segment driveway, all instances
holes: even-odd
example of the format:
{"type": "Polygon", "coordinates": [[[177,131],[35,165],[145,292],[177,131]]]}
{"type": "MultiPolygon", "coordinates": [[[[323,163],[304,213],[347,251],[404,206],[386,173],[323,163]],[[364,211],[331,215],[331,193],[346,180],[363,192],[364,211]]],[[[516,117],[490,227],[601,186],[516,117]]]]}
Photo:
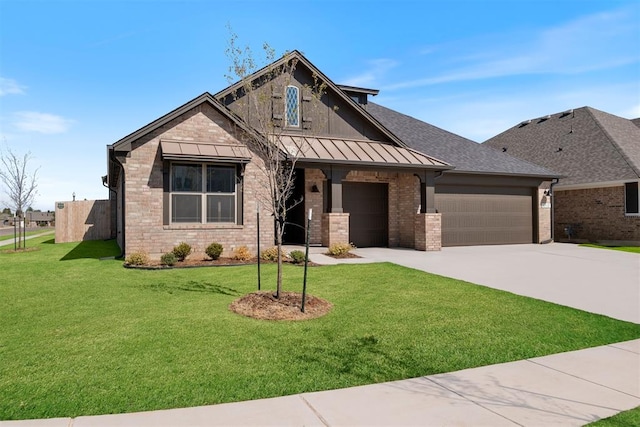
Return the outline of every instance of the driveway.
{"type": "Polygon", "coordinates": [[[582,247],[572,244],[552,243],[544,245],[531,244],[519,245],[484,246],[443,248],[441,252],[422,252],[409,249],[389,248],[356,248],[355,253],[371,261],[385,261],[506,291],[588,311],[640,324],[640,255],[611,250],[582,247]]]}

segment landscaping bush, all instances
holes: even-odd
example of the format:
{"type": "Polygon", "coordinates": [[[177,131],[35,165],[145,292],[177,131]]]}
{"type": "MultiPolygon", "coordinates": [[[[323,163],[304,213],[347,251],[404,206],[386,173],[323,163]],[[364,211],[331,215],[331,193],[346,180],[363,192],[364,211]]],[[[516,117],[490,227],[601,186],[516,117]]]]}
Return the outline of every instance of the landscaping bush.
{"type": "Polygon", "coordinates": [[[149,259],[148,255],[144,252],[140,251],[136,252],[134,252],[129,255],[125,260],[126,263],[130,265],[144,265],[149,263],[149,259]]]}
{"type": "Polygon", "coordinates": [[[223,251],[223,246],[217,242],[213,242],[207,247],[205,251],[208,256],[214,260],[216,260],[219,258],[223,251]]]}
{"type": "Polygon", "coordinates": [[[173,248],[172,252],[176,257],[179,261],[184,261],[185,258],[191,253],[192,249],[190,245],[184,242],[181,242],[181,243],[173,248]]]}
{"type": "Polygon", "coordinates": [[[162,265],[172,266],[177,262],[177,258],[173,252],[170,252],[163,254],[160,259],[162,265]]]}
{"type": "Polygon", "coordinates": [[[298,250],[294,250],[289,253],[289,257],[292,259],[295,264],[299,264],[304,262],[305,260],[305,253],[302,251],[298,250]]]}
{"type": "MultiPolygon", "coordinates": [[[[278,253],[278,246],[274,246],[264,250],[260,255],[261,259],[268,261],[273,261],[273,262],[277,261],[278,253]]],[[[282,259],[286,259],[287,257],[287,253],[283,250],[282,252],[281,250],[281,255],[282,259]]]]}
{"type": "Polygon", "coordinates": [[[347,254],[356,247],[353,244],[349,243],[333,243],[328,249],[328,254],[334,256],[342,256],[347,254]]]}
{"type": "Polygon", "coordinates": [[[236,250],[232,258],[236,260],[246,261],[250,260],[253,256],[251,252],[249,250],[247,246],[241,246],[236,249],[236,250]]]}

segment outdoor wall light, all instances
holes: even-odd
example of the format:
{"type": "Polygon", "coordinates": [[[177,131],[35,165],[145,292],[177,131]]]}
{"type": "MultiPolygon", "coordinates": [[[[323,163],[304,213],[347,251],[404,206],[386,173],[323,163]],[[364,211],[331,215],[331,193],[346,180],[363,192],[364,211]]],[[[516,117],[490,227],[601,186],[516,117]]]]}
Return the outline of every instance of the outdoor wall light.
{"type": "Polygon", "coordinates": [[[313,184],[311,188],[311,192],[315,193],[319,193],[320,192],[318,186],[315,184],[313,184]]]}

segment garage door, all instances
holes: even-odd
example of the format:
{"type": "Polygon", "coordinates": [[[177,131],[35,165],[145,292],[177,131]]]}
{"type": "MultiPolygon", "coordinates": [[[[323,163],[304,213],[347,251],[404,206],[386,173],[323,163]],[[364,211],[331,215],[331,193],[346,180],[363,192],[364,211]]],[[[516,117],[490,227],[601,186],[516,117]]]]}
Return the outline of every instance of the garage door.
{"type": "Polygon", "coordinates": [[[441,186],[436,188],[435,202],[437,211],[442,214],[442,246],[456,246],[477,245],[533,243],[533,222],[532,189],[527,187],[517,188],[485,187],[441,186]]]}
{"type": "Polygon", "coordinates": [[[349,221],[351,243],[359,247],[383,247],[388,246],[388,184],[378,183],[343,182],[343,209],[350,214],[349,221]]]}

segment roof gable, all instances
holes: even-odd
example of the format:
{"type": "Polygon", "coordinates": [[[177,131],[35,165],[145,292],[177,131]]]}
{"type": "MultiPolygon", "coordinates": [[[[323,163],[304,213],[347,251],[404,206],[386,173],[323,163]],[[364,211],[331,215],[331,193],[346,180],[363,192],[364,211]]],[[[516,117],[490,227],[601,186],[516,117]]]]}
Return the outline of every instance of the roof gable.
{"type": "Polygon", "coordinates": [[[242,130],[253,134],[252,130],[248,129],[244,123],[221,104],[209,93],[206,92],[201,95],[191,100],[159,118],[110,145],[109,149],[115,151],[130,151],[132,142],[152,132],[170,122],[176,118],[201,105],[206,103],[208,104],[242,130]]]}
{"type": "MultiPolygon", "coordinates": [[[[297,61],[296,66],[296,73],[303,73],[310,77],[314,76],[322,83],[326,85],[325,89],[328,95],[336,101],[336,105],[329,106],[340,113],[350,117],[358,117],[362,121],[364,125],[374,130],[377,134],[381,136],[382,142],[388,142],[401,147],[406,147],[405,143],[392,132],[383,125],[365,109],[351,98],[348,93],[343,90],[325,75],[298,51],[294,50],[273,63],[268,65],[248,76],[249,81],[257,81],[275,68],[280,67],[291,61],[297,61]]],[[[228,105],[233,101],[232,96],[237,91],[241,91],[243,82],[239,81],[215,94],[214,97],[223,104],[228,105]]],[[[372,94],[377,91],[369,90],[372,94]]]]}
{"type": "Polygon", "coordinates": [[[568,185],[627,180],[634,180],[640,178],[640,129],[629,120],[588,107],[583,107],[523,122],[488,140],[483,144],[498,149],[503,149],[513,156],[546,166],[561,173],[567,177],[561,179],[560,185],[568,185]]]}
{"type": "Polygon", "coordinates": [[[371,102],[368,102],[367,110],[385,126],[401,138],[410,147],[454,166],[456,172],[501,174],[554,177],[559,175],[542,167],[510,156],[502,152],[475,142],[404,114],[395,111],[371,102]]]}

